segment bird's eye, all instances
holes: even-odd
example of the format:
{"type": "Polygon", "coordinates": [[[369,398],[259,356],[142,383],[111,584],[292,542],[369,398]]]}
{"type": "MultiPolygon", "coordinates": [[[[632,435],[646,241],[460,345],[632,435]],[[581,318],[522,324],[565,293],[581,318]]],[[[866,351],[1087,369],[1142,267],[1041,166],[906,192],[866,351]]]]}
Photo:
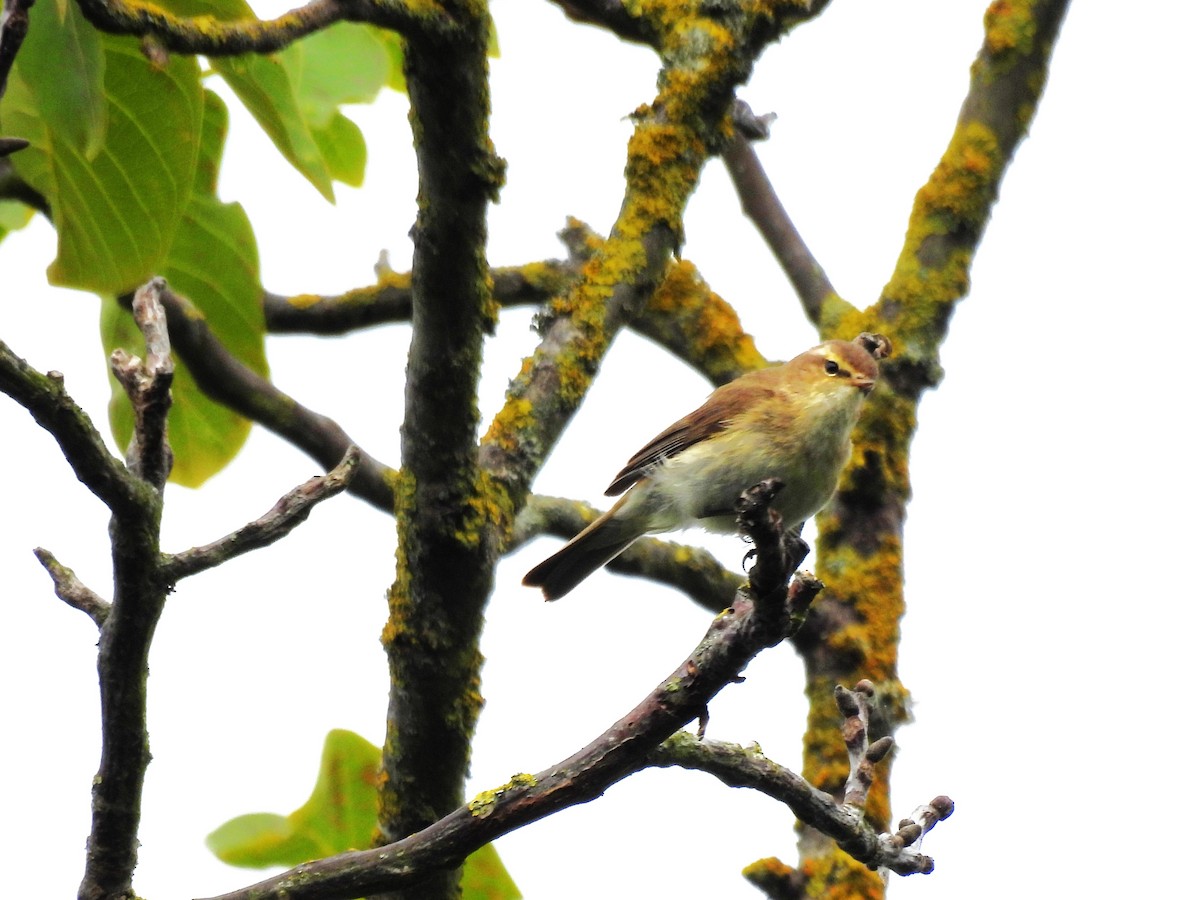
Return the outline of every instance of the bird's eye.
{"type": "Polygon", "coordinates": [[[824,364],[824,369],[827,374],[833,376],[838,375],[840,371],[840,368],[837,362],[831,359],[827,359],[824,364]]]}

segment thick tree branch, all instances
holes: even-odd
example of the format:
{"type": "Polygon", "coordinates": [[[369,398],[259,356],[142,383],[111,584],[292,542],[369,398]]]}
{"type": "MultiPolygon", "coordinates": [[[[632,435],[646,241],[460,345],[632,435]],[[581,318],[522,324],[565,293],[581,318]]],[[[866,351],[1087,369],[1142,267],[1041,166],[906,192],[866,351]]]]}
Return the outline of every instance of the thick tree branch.
{"type": "Polygon", "coordinates": [[[152,637],[166,601],[167,586],[159,575],[159,532],[162,508],[162,485],[169,470],[170,451],[166,444],[165,420],[170,402],[171,367],[163,311],[159,302],[162,283],[154,282],[138,292],[134,316],[149,348],[145,363],[117,350],[111,361],[136,410],[136,431],[130,449],[130,471],[141,473],[142,503],[115,511],[109,529],[112,548],[114,589],[112,601],[100,631],[97,666],[99,675],[102,737],[100,766],[93,782],[92,827],[88,841],[84,876],[79,891],[79,900],[101,900],[132,895],[132,875],[137,862],[138,831],[145,774],[151,757],[146,722],[148,658],[152,637]]]}
{"type": "Polygon", "coordinates": [[[913,396],[941,381],[938,348],[945,337],[954,307],[969,291],[969,269],[1017,147],[1028,131],[1047,79],[1050,55],[1069,4],[1068,0],[1027,0],[1021,3],[991,4],[986,15],[983,45],[971,68],[970,85],[948,146],[926,184],[917,192],[904,241],[893,275],[869,313],[877,318],[881,330],[897,340],[899,351],[892,365],[891,381],[897,390],[913,396]]]}
{"type": "Polygon", "coordinates": [[[812,576],[800,576],[788,587],[795,559],[781,553],[788,547],[778,529],[778,517],[764,506],[772,493],[759,491],[747,506],[746,515],[763,539],[749,582],[761,585],[761,593],[750,590],[737,594],[730,609],[715,619],[696,648],[676,670],[630,712],[577,754],[535,775],[517,775],[504,787],[483,793],[417,833],[395,843],[367,851],[356,851],[306,864],[242,890],[223,895],[220,900],[304,900],[359,897],[414,884],[427,885],[430,873],[457,867],[470,852],[501,835],[567,807],[592,800],[629,773],[645,766],[647,757],[662,741],[704,712],[710,700],[726,685],[737,680],[745,666],[761,650],[779,644],[801,619],[821,586],[812,576]]]}
{"type": "MultiPolygon", "coordinates": [[[[883,332],[892,338],[897,352],[881,367],[884,375],[861,417],[854,436],[854,452],[834,499],[818,517],[817,573],[829,585],[821,605],[795,639],[805,661],[809,715],[805,744],[805,774],[817,788],[834,793],[843,789],[850,770],[834,760],[842,742],[840,714],[831,699],[833,686],[869,679],[876,689],[870,739],[884,738],[909,718],[909,697],[898,676],[899,623],[905,608],[902,571],[905,506],[910,494],[909,453],[916,426],[918,400],[941,376],[939,353],[953,310],[968,290],[970,265],[1016,147],[1031,122],[1047,78],[1049,57],[1067,7],[1066,0],[1028,0],[1018,3],[992,3],[985,16],[983,45],[971,69],[970,86],[950,143],[928,182],[918,191],[896,270],[877,303],[864,312],[823,310],[822,337],[847,337],[859,331],[883,332]]],[[[821,834],[801,831],[802,865],[828,871],[864,893],[880,889],[875,876],[849,864],[821,834]]],[[[890,759],[873,767],[876,786],[867,797],[866,817],[878,827],[892,818],[886,789],[890,759]]]]}
{"type": "Polygon", "coordinates": [[[191,17],[173,15],[159,5],[141,0],[78,0],[81,11],[95,27],[103,31],[146,38],[169,51],[210,56],[226,56],[247,53],[272,53],[305,36],[341,20],[367,22],[403,30],[412,27],[424,17],[450,27],[441,8],[435,4],[412,5],[404,0],[314,0],[271,20],[249,19],[221,21],[210,15],[191,17]]]}
{"type": "Polygon", "coordinates": [[[352,445],[336,468],[324,475],[315,477],[284,495],[267,514],[210,544],[165,556],[162,561],[162,577],[171,585],[181,579],[212,568],[240,555],[271,545],[286,536],[307,518],[315,505],[344,491],[355,478],[361,459],[361,451],[352,445]]]}
{"type": "MultiPolygon", "coordinates": [[[[482,659],[478,651],[485,605],[492,591],[505,518],[480,473],[477,460],[478,390],[484,335],[492,329],[497,312],[491,299],[486,259],[486,210],[503,183],[504,162],[496,154],[489,135],[489,94],[487,48],[490,18],[485,0],[456,0],[445,5],[458,24],[451,33],[423,27],[407,34],[404,60],[419,177],[417,220],[413,228],[412,333],[407,363],[401,436],[404,468],[396,501],[399,540],[396,577],[388,596],[388,620],[382,639],[390,670],[389,698],[380,787],[379,831],[381,843],[393,841],[426,827],[461,804],[475,726],[483,700],[478,689],[482,659]]],[[[422,896],[429,899],[458,897],[458,873],[452,869],[423,884],[422,896]]]]}
{"type": "MultiPolygon", "coordinates": [[[[637,112],[626,164],[626,189],[617,223],[584,268],[582,280],[564,297],[550,305],[542,324],[543,341],[511,384],[505,405],[485,437],[481,458],[485,470],[500,480],[511,503],[519,508],[537,471],[580,403],[618,329],[639,316],[665,276],[669,259],[682,243],[682,211],[697,182],[701,166],[725,142],[734,87],[744,80],[763,45],[797,22],[818,12],[826,4],[786,3],[765,7],[722,7],[720,11],[679,6],[645,8],[636,27],[641,33],[653,33],[652,42],[664,60],[654,104],[637,112]]],[[[601,20],[616,9],[604,3],[570,3],[570,12],[601,20]]]]}
{"type": "MultiPolygon", "coordinates": [[[[641,313],[628,323],[630,329],[662,346],[717,385],[767,364],[751,337],[745,333],[732,306],[710,289],[689,260],[670,260],[664,278],[641,313]]],[[[266,292],[262,301],[269,333],[341,334],[379,324],[411,321],[412,307],[411,275],[388,272],[381,275],[378,284],[331,296],[299,295],[288,297],[266,292]]],[[[502,309],[528,305],[543,306],[566,294],[580,277],[580,270],[601,242],[580,240],[581,235],[595,236],[584,224],[572,219],[560,235],[572,250],[569,261],[550,260],[490,269],[493,301],[502,309]]]]}

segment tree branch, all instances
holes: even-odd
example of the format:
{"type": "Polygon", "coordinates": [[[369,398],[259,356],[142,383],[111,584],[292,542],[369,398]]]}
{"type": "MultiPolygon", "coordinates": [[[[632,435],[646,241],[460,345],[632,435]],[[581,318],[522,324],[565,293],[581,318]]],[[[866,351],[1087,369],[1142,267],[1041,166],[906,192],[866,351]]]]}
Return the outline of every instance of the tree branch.
{"type": "MultiPolygon", "coordinates": [[[[731,787],[751,788],[784,803],[799,821],[827,835],[855,859],[872,868],[886,868],[902,875],[927,874],[933,871],[933,860],[914,849],[917,839],[903,821],[896,834],[874,832],[864,822],[860,812],[839,803],[834,796],[818,790],[798,775],[766,757],[757,746],[745,747],[709,739],[702,740],[684,732],[677,732],[649,754],[646,765],[664,768],[677,767],[706,772],[731,787]]],[[[935,822],[947,818],[954,808],[947,798],[939,798],[920,810],[932,810],[933,814],[925,813],[922,819],[929,827],[919,831],[922,837],[935,822]]]]}
{"type": "MultiPolygon", "coordinates": [[[[3,4],[0,8],[0,99],[4,96],[7,86],[8,77],[17,54],[28,30],[28,11],[34,0],[3,0],[3,4]]],[[[0,153],[3,156],[22,148],[13,143],[8,143],[0,153]]],[[[9,142],[22,140],[5,138],[0,141],[9,142]]]]}
{"type": "MultiPolygon", "coordinates": [[[[213,335],[200,311],[186,298],[164,285],[161,295],[175,352],[187,366],[197,384],[209,397],[265,427],[306,452],[327,470],[336,466],[354,443],[337,422],[306,408],[240,361],[213,335]]],[[[390,513],[393,505],[392,481],[396,472],[360,450],[361,458],[358,471],[349,492],[390,513]]]]}
{"type": "Polygon", "coordinates": [[[762,587],[738,593],[729,611],[715,619],[697,647],[677,669],[629,713],[577,754],[535,775],[518,775],[500,789],[485,792],[422,830],[402,840],[368,851],[355,851],[305,864],[255,885],[223,895],[219,900],[308,900],[365,896],[425,881],[433,871],[456,868],[470,852],[501,835],[567,807],[592,800],[633,771],[645,766],[648,755],[666,738],[704,712],[709,702],[725,685],[738,679],[741,671],[758,652],[781,642],[800,619],[822,586],[810,576],[799,576],[789,589],[792,558],[782,555],[787,543],[779,533],[778,518],[763,505],[772,494],[756,491],[746,509],[747,520],[765,524],[756,529],[763,540],[750,581],[762,587]],[[765,579],[780,576],[773,584],[765,579]]]}
{"type": "Polygon", "coordinates": [[[130,447],[130,469],[141,473],[140,504],[114,510],[109,530],[112,547],[114,590],[113,599],[101,628],[97,664],[100,688],[102,749],[99,768],[93,783],[92,827],[87,846],[85,870],[79,893],[80,900],[96,900],[132,896],[132,875],[137,861],[138,831],[145,774],[151,757],[146,722],[148,656],[153,634],[166,601],[167,587],[159,575],[159,540],[162,506],[162,485],[169,470],[170,451],[166,444],[165,421],[169,405],[172,370],[160,299],[162,284],[153,282],[139,292],[133,310],[149,351],[145,363],[117,350],[111,361],[137,413],[136,430],[130,447]]]}
{"type": "MultiPolygon", "coordinates": [[[[717,14],[704,7],[677,6],[647,8],[636,28],[653,35],[652,42],[664,61],[655,102],[637,112],[627,158],[625,195],[617,221],[584,269],[584,277],[566,296],[551,303],[541,324],[542,342],[511,383],[504,406],[485,437],[481,453],[483,468],[501,481],[511,502],[519,508],[537,471],[581,401],[618,329],[638,317],[665,276],[669,258],[682,245],[682,212],[697,183],[701,166],[725,142],[734,87],[743,81],[764,44],[826,5],[818,0],[812,4],[786,3],[764,7],[726,6],[717,14]]],[[[616,8],[591,1],[566,4],[572,14],[603,16],[616,8]]]]}
{"type": "Polygon", "coordinates": [[[161,492],[168,478],[172,465],[172,456],[167,439],[167,415],[171,404],[170,389],[173,381],[174,367],[171,357],[166,315],[162,305],[166,284],[162,278],[154,278],[136,291],[132,301],[133,314],[144,336],[147,354],[145,362],[119,348],[112,353],[111,369],[133,403],[135,426],[126,461],[129,470],[161,492]]]}
{"type": "MultiPolygon", "coordinates": [[[[709,612],[717,614],[727,607],[729,599],[746,579],[744,575],[727,570],[709,553],[699,548],[652,538],[642,538],[606,565],[607,570],[620,574],[638,576],[678,590],[709,612]]],[[[508,554],[539,534],[550,534],[570,540],[599,514],[598,510],[582,502],[536,495],[530,498],[516,520],[511,542],[504,550],[508,554]]]]}
{"type": "MultiPolygon", "coordinates": [[[[880,367],[884,375],[855,428],[853,455],[832,501],[818,517],[817,574],[829,584],[824,599],[795,640],[804,659],[809,712],[805,743],[805,774],[819,789],[834,792],[844,789],[848,771],[829,759],[841,742],[841,715],[830,699],[834,683],[853,684],[866,677],[875,685],[876,703],[871,722],[872,738],[887,736],[910,718],[909,695],[898,677],[899,624],[905,608],[903,588],[903,527],[910,490],[909,459],[920,396],[941,379],[939,355],[953,310],[968,290],[970,266],[1016,146],[1031,122],[1048,76],[1048,60],[1067,7],[1066,0],[1032,0],[1020,3],[992,3],[985,16],[983,45],[971,69],[970,86],[948,147],[927,183],[918,191],[897,266],[880,299],[867,310],[822,315],[822,337],[849,337],[858,331],[881,332],[891,337],[897,352],[880,367]]],[[[877,878],[841,857],[822,835],[804,830],[800,837],[802,868],[816,867],[864,892],[879,890],[877,878]]],[[[892,818],[886,786],[890,760],[883,760],[874,770],[876,785],[867,798],[866,817],[878,827],[892,818]]]]}
{"type": "Polygon", "coordinates": [[[77,478],[115,514],[137,511],[147,499],[147,486],[129,472],[121,462],[109,452],[103,439],[85,412],[76,405],[65,390],[62,373],[53,371],[45,375],[37,372],[0,340],[0,389],[29,411],[36,422],[54,437],[77,478]]]}
{"type": "Polygon", "coordinates": [[[80,581],[73,570],[62,565],[51,552],[42,548],[35,548],[34,554],[52,578],[56,595],[70,606],[87,614],[97,626],[102,628],[111,608],[109,602],[103,599],[80,581]]]}
{"type": "Polygon", "coordinates": [[[181,579],[212,568],[240,555],[271,545],[286,536],[307,518],[315,505],[344,491],[355,478],[361,459],[361,451],[352,445],[336,468],[324,475],[315,477],[284,495],[267,514],[210,544],[165,556],[161,564],[162,577],[171,585],[181,579]]]}
{"type": "MultiPolygon", "coordinates": [[[[404,61],[419,178],[417,219],[413,227],[412,333],[407,362],[401,435],[404,468],[396,500],[399,542],[395,580],[388,594],[388,621],[381,638],[389,664],[389,698],[379,794],[379,841],[390,842],[426,827],[462,803],[472,741],[482,699],[478,689],[482,659],[478,651],[485,607],[493,588],[500,543],[511,513],[497,504],[478,467],[478,390],[484,337],[494,326],[496,311],[490,295],[486,257],[488,203],[498,197],[505,168],[490,139],[487,48],[490,17],[485,0],[448,0],[446,8],[458,24],[452,33],[423,27],[406,34],[404,61]]],[[[453,867],[422,885],[423,898],[457,898],[459,874],[453,867]]]]}
{"type": "MultiPolygon", "coordinates": [[[[410,322],[412,317],[412,281],[410,273],[395,273],[390,271],[381,272],[376,285],[351,290],[341,295],[324,296],[305,294],[288,297],[264,291],[263,302],[264,316],[268,332],[278,334],[299,333],[336,335],[385,323],[410,322]]],[[[554,260],[517,266],[489,269],[493,300],[501,308],[542,304],[565,291],[578,274],[569,264],[554,260]]]]}
{"type": "Polygon", "coordinates": [[[791,283],[809,320],[818,327],[830,308],[850,307],[837,293],[825,272],[800,235],[774,189],[750,141],[740,131],[736,131],[722,155],[745,214],[759,230],[791,283]]]}
{"type": "MultiPolygon", "coordinates": [[[[689,260],[669,260],[664,279],[640,313],[627,324],[633,331],[657,343],[718,385],[766,364],[750,336],[745,333],[732,306],[709,287],[689,260]]],[[[384,323],[411,321],[412,309],[411,275],[384,272],[376,285],[329,296],[302,294],[290,297],[264,292],[263,303],[266,325],[270,333],[340,334],[384,323]]],[[[581,222],[572,219],[560,234],[572,252],[569,260],[550,260],[490,269],[493,301],[502,309],[527,305],[542,306],[556,301],[578,281],[583,266],[602,240],[581,222]]]]}
{"type": "MultiPolygon", "coordinates": [[[[78,0],[81,11],[96,28],[109,33],[131,35],[147,38],[169,51],[210,56],[226,56],[247,53],[270,53],[281,49],[301,38],[341,20],[370,22],[400,29],[411,27],[422,16],[404,0],[313,0],[270,21],[251,18],[223,22],[211,15],[188,17],[174,15],[159,5],[141,0],[78,0]]],[[[443,14],[438,6],[430,4],[421,8],[431,18],[441,18],[443,14]]]]}
{"type": "Polygon", "coordinates": [[[852,692],[839,685],[835,688],[834,698],[844,718],[842,733],[848,756],[849,775],[843,793],[845,805],[852,810],[856,818],[862,819],[869,790],[874,781],[874,767],[886,757],[894,745],[894,739],[889,735],[868,744],[868,730],[870,702],[874,694],[874,687],[870,681],[863,679],[852,692]]]}

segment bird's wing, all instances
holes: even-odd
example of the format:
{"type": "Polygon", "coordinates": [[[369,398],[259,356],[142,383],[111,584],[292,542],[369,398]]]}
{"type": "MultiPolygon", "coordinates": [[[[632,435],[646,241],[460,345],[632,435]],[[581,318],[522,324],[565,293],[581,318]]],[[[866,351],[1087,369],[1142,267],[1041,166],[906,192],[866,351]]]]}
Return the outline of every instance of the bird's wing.
{"type": "Polygon", "coordinates": [[[610,497],[625,491],[663,461],[725,429],[739,412],[758,399],[773,392],[771,388],[757,383],[757,379],[750,376],[743,377],[717,389],[706,403],[666,429],[635,454],[618,474],[605,492],[610,497]]]}

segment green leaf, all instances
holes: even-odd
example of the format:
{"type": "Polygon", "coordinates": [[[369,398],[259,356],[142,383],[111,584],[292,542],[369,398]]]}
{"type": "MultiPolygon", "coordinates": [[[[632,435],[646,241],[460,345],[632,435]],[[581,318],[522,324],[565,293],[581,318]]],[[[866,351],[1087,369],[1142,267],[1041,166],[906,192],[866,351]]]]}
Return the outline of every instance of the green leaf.
{"type": "Polygon", "coordinates": [[[322,855],[320,847],[297,829],[290,818],[271,813],[253,813],[235,817],[207,835],[206,846],[222,861],[234,866],[256,868],[278,865],[290,867],[303,861],[317,858],[322,855]]]}
{"type": "Polygon", "coordinates": [[[32,208],[16,201],[0,200],[0,242],[9,233],[23,228],[32,219],[33,213],[32,208]]]}
{"type": "Polygon", "coordinates": [[[291,77],[278,56],[245,55],[212,59],[212,63],[283,156],[331,203],[334,199],[330,173],[302,112],[291,77]]]}
{"type": "Polygon", "coordinates": [[[461,884],[463,900],[520,900],[522,895],[504,866],[493,844],[487,844],[469,856],[466,862],[461,884]]]}
{"type": "Polygon", "coordinates": [[[352,732],[334,729],[326,737],[316,785],[307,803],[286,817],[268,814],[255,814],[240,816],[225,823],[207,837],[206,844],[217,857],[230,864],[246,867],[293,866],[317,857],[370,846],[376,820],[376,789],[381,756],[379,748],[352,732]]]}
{"type": "MultiPolygon", "coordinates": [[[[335,729],[327,733],[316,785],[306,804],[287,816],[268,813],[246,814],[227,821],[207,836],[206,845],[221,861],[241,867],[294,866],[319,857],[370,846],[375,829],[376,793],[381,756],[380,749],[351,731],[335,729]]],[[[520,900],[521,894],[490,843],[467,857],[462,882],[463,900],[520,900]]]]}
{"type": "MultiPolygon", "coordinates": [[[[361,184],[365,167],[365,143],[356,127],[338,119],[342,104],[371,102],[382,87],[393,82],[393,49],[400,41],[394,34],[371,26],[340,22],[305,37],[275,54],[211,58],[211,65],[225,80],[286,160],[330,202],[334,201],[333,179],[354,185],[361,184]],[[353,141],[349,148],[337,145],[340,137],[353,141]]],[[[223,21],[254,15],[245,0],[166,0],[165,7],[174,14],[190,16],[208,15],[223,21]]]]}
{"type": "Polygon", "coordinates": [[[367,153],[367,146],[361,131],[355,123],[340,113],[336,113],[327,125],[313,131],[313,135],[329,168],[332,177],[354,187],[359,187],[363,183],[367,153]]]}
{"type": "MultiPolygon", "coordinates": [[[[267,375],[258,260],[254,233],[241,205],[220,203],[213,194],[229,116],[224,104],[214,93],[206,91],[204,128],[199,143],[201,155],[195,174],[195,189],[160,271],[175,291],[187,297],[204,316],[209,329],[235,357],[261,375],[267,375]]],[[[175,459],[171,480],[195,488],[233,460],[249,434],[250,422],[204,395],[184,363],[178,362],[172,391],[173,401],[168,420],[168,437],[175,459]]],[[[130,313],[109,298],[102,303],[101,332],[106,352],[119,346],[139,354],[144,345],[130,313]]],[[[111,428],[120,447],[127,446],[134,429],[133,411],[121,386],[113,380],[109,412],[111,428]]]]}
{"type": "Polygon", "coordinates": [[[99,32],[86,22],[76,5],[72,3],[60,8],[52,3],[35,4],[30,11],[30,27],[18,58],[21,70],[45,125],[57,138],[87,159],[93,159],[103,143],[107,120],[107,104],[104,92],[104,53],[99,32]]]}
{"type": "MultiPolygon", "coordinates": [[[[338,119],[341,104],[370,102],[391,77],[391,60],[385,31],[363,25],[339,22],[290,45],[278,54],[213,58],[211,62],[284,157],[327,199],[333,201],[332,181],[336,179],[354,185],[361,184],[365,165],[365,144],[357,129],[338,119]],[[338,147],[332,138],[349,134],[355,145],[345,149],[338,147]]],[[[242,0],[224,0],[208,5],[192,0],[171,0],[169,7],[174,13],[194,15],[204,12],[222,20],[249,14],[242,0]]]]}
{"type": "Polygon", "coordinates": [[[387,86],[396,92],[406,93],[407,85],[403,67],[404,61],[404,46],[403,39],[395,32],[383,30],[378,33],[382,44],[388,56],[389,64],[389,70],[387,86]]]}
{"type": "MultiPolygon", "coordinates": [[[[157,273],[174,238],[192,187],[203,113],[198,65],[188,57],[174,55],[163,69],[144,59],[134,39],[99,36],[102,64],[82,50],[73,63],[94,68],[84,79],[96,77],[96,67],[102,70],[106,124],[96,145],[97,125],[68,124],[70,107],[85,91],[68,92],[68,98],[43,84],[48,74],[39,70],[40,59],[31,70],[24,52],[11,74],[4,105],[3,131],[28,139],[31,146],[10,157],[17,174],[48,200],[58,234],[58,255],[47,272],[51,283],[113,295],[128,291],[157,273]]],[[[67,34],[60,30],[56,39],[68,40],[67,34]]],[[[43,18],[54,26],[54,15],[43,18]]]]}
{"type": "Polygon", "coordinates": [[[389,55],[377,29],[362,25],[342,22],[310,35],[286,48],[277,55],[291,77],[295,93],[306,121],[312,128],[327,125],[343,104],[370,103],[388,81],[390,64],[389,55]]]}

